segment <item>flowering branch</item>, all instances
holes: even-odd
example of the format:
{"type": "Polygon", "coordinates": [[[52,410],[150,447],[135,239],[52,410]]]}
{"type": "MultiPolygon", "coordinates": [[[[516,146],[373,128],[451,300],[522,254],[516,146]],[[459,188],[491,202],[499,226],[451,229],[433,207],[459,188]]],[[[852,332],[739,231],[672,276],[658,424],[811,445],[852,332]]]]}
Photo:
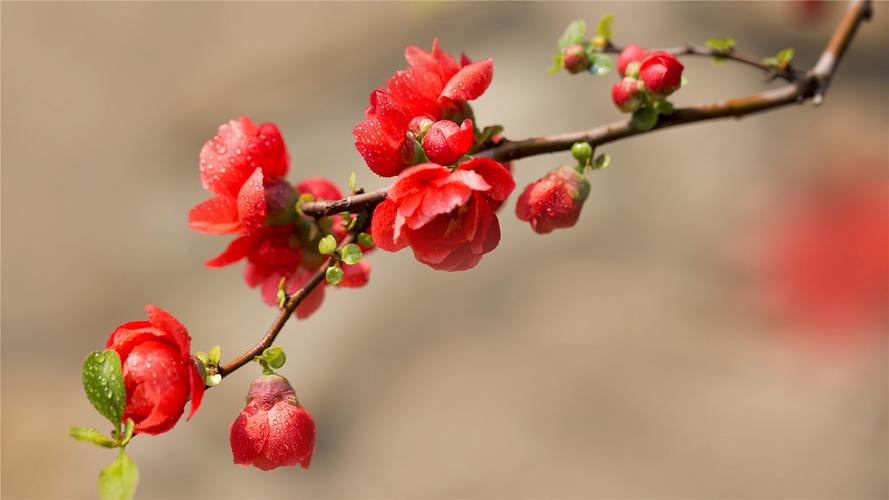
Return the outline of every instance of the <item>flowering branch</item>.
{"type": "MultiPolygon", "coordinates": [[[[575,142],[587,142],[593,147],[633,136],[686,124],[731,117],[736,118],[812,99],[816,104],[820,104],[832,77],[851,40],[861,23],[871,17],[871,5],[869,0],[852,0],[846,12],[813,69],[796,76],[787,70],[775,75],[793,82],[779,88],[748,96],[676,109],[672,115],[662,117],[653,128],[643,130],[634,127],[632,120],[619,121],[586,130],[550,136],[531,138],[519,141],[503,141],[495,147],[480,152],[475,156],[486,157],[505,162],[542,154],[569,150],[575,142]]],[[[387,188],[337,200],[302,203],[302,210],[308,215],[321,217],[342,211],[358,212],[372,208],[386,198],[387,188]]],[[[718,55],[768,71],[776,69],[756,61],[753,57],[730,51],[721,55],[714,49],[691,46],[666,50],[678,55],[718,55]]]]}

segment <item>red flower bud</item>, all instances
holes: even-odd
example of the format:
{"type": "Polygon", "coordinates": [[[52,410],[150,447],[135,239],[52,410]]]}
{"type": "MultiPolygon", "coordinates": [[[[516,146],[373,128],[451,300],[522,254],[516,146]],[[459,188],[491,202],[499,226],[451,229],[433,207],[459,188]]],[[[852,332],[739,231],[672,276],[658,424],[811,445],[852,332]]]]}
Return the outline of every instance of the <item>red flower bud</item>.
{"type": "Polygon", "coordinates": [[[634,112],[641,106],[642,100],[641,93],[638,86],[638,80],[628,77],[613,85],[611,92],[612,98],[615,106],[623,112],[630,113],[634,112]]]}
{"type": "Polygon", "coordinates": [[[591,63],[582,45],[577,44],[564,48],[562,54],[562,62],[565,69],[573,74],[579,73],[587,70],[591,67],[591,63]]]}
{"type": "Polygon", "coordinates": [[[667,97],[675,91],[681,86],[681,80],[682,72],[684,68],[677,58],[671,54],[663,51],[657,51],[647,56],[642,62],[640,68],[640,78],[645,84],[648,90],[657,97],[667,97]]]}
{"type": "Polygon", "coordinates": [[[454,122],[447,120],[441,120],[434,123],[423,138],[422,145],[425,152],[430,161],[442,165],[450,165],[457,161],[471,149],[474,139],[474,130],[472,120],[466,118],[459,127],[454,122]]]}
{"type": "Polygon", "coordinates": [[[105,346],[117,352],[121,360],[122,370],[126,393],[126,403],[122,420],[133,418],[136,433],[159,434],[171,429],[182,415],[185,403],[191,398],[190,418],[199,408],[204,390],[204,382],[190,354],[190,338],[186,329],[176,318],[166,311],[150,304],[146,308],[149,321],[136,321],[125,323],[113,331],[105,346]]]}
{"type": "Polygon", "coordinates": [[[589,184],[585,176],[572,166],[563,166],[550,172],[542,178],[527,186],[518,199],[516,207],[516,214],[519,219],[530,222],[533,230],[540,234],[550,233],[553,229],[571,227],[576,224],[584,202],[587,198],[589,193],[589,184]]]}
{"type": "MultiPolygon", "coordinates": [[[[631,44],[625,47],[617,59],[616,66],[619,73],[622,77],[628,76],[628,66],[632,63],[640,63],[648,54],[648,50],[645,49],[634,44],[631,44]]],[[[635,64],[635,72],[631,66],[629,73],[631,76],[638,71],[638,64],[635,64]]]]}
{"type": "Polygon", "coordinates": [[[230,427],[230,443],[235,464],[252,465],[263,470],[269,470],[282,466],[292,466],[298,464],[307,469],[311,461],[315,443],[315,424],[309,412],[299,404],[294,390],[285,378],[278,375],[264,375],[254,380],[248,393],[246,403],[240,414],[230,427]]]}

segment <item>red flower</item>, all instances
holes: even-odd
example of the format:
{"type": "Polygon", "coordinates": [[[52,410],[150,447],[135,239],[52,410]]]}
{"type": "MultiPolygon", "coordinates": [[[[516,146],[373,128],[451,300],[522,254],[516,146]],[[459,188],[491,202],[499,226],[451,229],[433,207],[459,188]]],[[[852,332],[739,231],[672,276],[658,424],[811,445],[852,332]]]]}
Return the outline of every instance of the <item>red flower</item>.
{"type": "Polygon", "coordinates": [[[613,101],[616,107],[623,112],[631,113],[639,109],[642,103],[642,97],[638,85],[638,80],[628,77],[623,79],[612,87],[611,93],[613,101]]]}
{"type": "Polygon", "coordinates": [[[681,78],[684,67],[674,55],[664,51],[657,51],[648,55],[642,62],[639,71],[640,78],[645,84],[648,90],[657,97],[667,97],[675,91],[681,86],[681,78]]]}
{"type": "Polygon", "coordinates": [[[286,379],[278,375],[265,375],[254,380],[248,393],[246,405],[238,417],[230,426],[230,443],[235,464],[252,465],[263,470],[269,470],[283,466],[292,466],[298,464],[306,469],[310,466],[315,444],[315,424],[309,412],[299,404],[295,392],[286,379]]]}
{"type": "Polygon", "coordinates": [[[475,266],[484,254],[493,250],[499,242],[500,228],[492,204],[502,202],[516,187],[510,173],[500,164],[488,158],[478,158],[461,163],[454,171],[431,162],[406,169],[390,189],[386,200],[375,208],[372,221],[372,232],[375,243],[383,250],[396,251],[407,246],[411,247],[417,260],[436,269],[450,271],[466,270],[475,266]]]}
{"type": "Polygon", "coordinates": [[[562,54],[562,63],[565,69],[571,73],[574,74],[587,70],[591,67],[591,62],[587,56],[585,49],[582,45],[577,44],[564,48],[562,54]]]}
{"type": "Polygon", "coordinates": [[[543,234],[550,233],[553,229],[571,227],[576,224],[584,202],[588,196],[590,187],[588,182],[582,173],[572,166],[563,166],[550,172],[544,177],[527,186],[518,199],[516,207],[516,215],[521,220],[530,222],[533,230],[538,233],[543,234]]]}
{"type": "Polygon", "coordinates": [[[460,126],[449,120],[440,120],[431,126],[423,138],[422,145],[425,153],[431,162],[443,165],[453,164],[471,149],[474,139],[474,129],[472,120],[466,118],[460,126]]]}
{"type": "Polygon", "coordinates": [[[186,402],[191,399],[190,419],[200,406],[204,390],[204,382],[190,354],[190,338],[186,329],[174,316],[159,307],[147,305],[148,321],[136,321],[125,323],[113,331],[105,346],[117,352],[121,360],[126,393],[126,404],[122,419],[132,418],[135,424],[135,433],[160,434],[172,428],[181,416],[186,402]]]}
{"type": "Polygon", "coordinates": [[[616,66],[621,77],[627,76],[628,70],[628,66],[633,63],[637,63],[634,67],[630,67],[629,72],[631,75],[637,72],[639,68],[639,64],[648,54],[649,51],[635,44],[630,44],[623,49],[617,59],[616,66]]]}
{"type": "Polygon", "coordinates": [[[293,195],[292,189],[288,191],[289,185],[279,179],[287,174],[289,159],[283,140],[276,125],[267,122],[259,126],[244,116],[219,127],[219,133],[205,144],[201,150],[199,167],[203,187],[217,196],[192,207],[188,216],[190,228],[200,232],[214,234],[254,232],[264,224],[267,214],[287,205],[288,195],[293,195]],[[278,204],[270,209],[269,202],[278,204]]]}
{"type": "Polygon", "coordinates": [[[387,177],[398,175],[404,168],[414,163],[413,140],[406,141],[411,121],[418,117],[434,120],[447,119],[459,122],[471,116],[471,110],[465,101],[476,99],[488,88],[493,76],[493,62],[489,59],[474,63],[463,57],[459,65],[451,56],[440,49],[436,38],[431,53],[414,46],[406,48],[405,57],[410,66],[404,70],[396,71],[386,85],[371,93],[369,106],[365,113],[365,119],[353,128],[356,148],[365,160],[369,168],[379,175],[387,177]]]}

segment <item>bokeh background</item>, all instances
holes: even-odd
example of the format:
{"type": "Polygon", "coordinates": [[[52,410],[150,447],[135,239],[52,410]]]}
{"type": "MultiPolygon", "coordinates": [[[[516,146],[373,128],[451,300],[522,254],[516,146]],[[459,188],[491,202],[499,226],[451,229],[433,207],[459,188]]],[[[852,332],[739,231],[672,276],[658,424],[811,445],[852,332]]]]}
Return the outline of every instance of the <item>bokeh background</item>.
{"type": "MultiPolygon", "coordinates": [[[[748,118],[684,127],[606,146],[613,166],[592,175],[592,192],[577,228],[539,237],[512,215],[515,193],[501,214],[501,246],[469,273],[432,272],[407,252],[372,254],[373,276],[366,289],[330,291],[322,309],[307,321],[289,323],[279,340],[289,356],[284,371],[316,418],[319,435],[312,469],[280,469],[266,473],[232,464],[227,433],[256,369],[243,369],[209,394],[195,419],[158,438],[137,439],[129,449],[142,470],[139,498],[510,498],[523,497],[658,498],[886,498],[889,449],[886,333],[889,185],[889,4],[877,2],[875,20],[862,28],[820,108],[806,105],[748,118]]],[[[66,437],[69,425],[104,425],[83,396],[78,372],[85,353],[101,347],[115,325],[143,317],[146,302],[168,308],[189,327],[196,350],[220,343],[227,360],[254,342],[276,314],[242,283],[240,266],[211,271],[200,264],[223,249],[228,239],[188,232],[185,212],[206,197],[197,176],[197,152],[221,122],[243,114],[280,124],[292,157],[291,179],[323,174],[344,185],[351,171],[368,190],[387,183],[366,169],[351,143],[350,129],[362,116],[368,93],[404,64],[402,50],[412,43],[428,48],[435,35],[451,53],[495,58],[495,82],[473,106],[481,124],[503,123],[511,139],[574,130],[621,119],[608,97],[616,76],[545,76],[560,31],[573,19],[615,14],[616,41],[662,47],[732,35],[744,51],[765,56],[792,45],[802,68],[813,63],[843,10],[842,3],[810,7],[788,3],[2,3],[2,496],[6,498],[82,498],[95,496],[95,476],[114,454],[66,437]]],[[[769,87],[751,68],[687,59],[688,86],[674,96],[677,105],[728,98],[769,87]]],[[[561,154],[524,160],[514,167],[519,188],[571,157],[561,154]]]]}

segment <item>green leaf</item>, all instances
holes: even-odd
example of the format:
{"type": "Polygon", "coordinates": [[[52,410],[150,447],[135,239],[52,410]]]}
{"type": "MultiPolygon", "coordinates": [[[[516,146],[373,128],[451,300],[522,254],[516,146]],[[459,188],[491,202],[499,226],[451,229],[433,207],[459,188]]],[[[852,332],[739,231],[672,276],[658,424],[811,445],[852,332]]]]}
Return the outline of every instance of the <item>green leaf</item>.
{"type": "Polygon", "coordinates": [[[323,255],[332,255],[336,249],[337,243],[335,237],[332,235],[327,235],[321,239],[318,244],[318,248],[319,252],[323,255]]]}
{"type": "Polygon", "coordinates": [[[591,50],[587,50],[587,55],[592,63],[589,70],[593,75],[598,76],[604,75],[610,72],[613,68],[614,64],[612,58],[608,55],[591,50]]]}
{"type": "Polygon", "coordinates": [[[133,436],[135,423],[132,418],[127,418],[125,425],[124,432],[120,445],[122,446],[126,446],[133,436]]]}
{"type": "Polygon", "coordinates": [[[342,259],[346,264],[353,265],[357,263],[361,260],[362,256],[362,252],[359,246],[353,243],[351,243],[344,246],[340,251],[340,255],[342,259]]]}
{"type": "Polygon", "coordinates": [[[286,361],[286,356],[282,348],[277,346],[273,346],[265,349],[260,357],[263,360],[272,368],[277,369],[282,367],[286,361]]]}
{"type": "Polygon", "coordinates": [[[370,248],[374,246],[374,242],[372,237],[369,233],[362,232],[357,235],[357,240],[359,244],[367,248],[370,248]]]}
{"type": "Polygon", "coordinates": [[[707,47],[715,51],[723,53],[729,52],[734,49],[736,43],[735,39],[729,37],[721,39],[713,38],[709,39],[704,43],[707,47]]]}
{"type": "Polygon", "coordinates": [[[482,130],[476,132],[475,136],[477,146],[483,145],[492,139],[495,135],[499,134],[504,130],[503,126],[499,125],[493,125],[491,126],[487,126],[482,130]]]}
{"type": "Polygon", "coordinates": [[[563,57],[561,53],[553,55],[553,65],[547,70],[547,74],[550,75],[557,73],[563,68],[563,63],[562,61],[563,57]]]}
{"type": "Polygon", "coordinates": [[[794,48],[786,48],[777,53],[776,57],[779,63],[785,66],[791,62],[794,57],[795,53],[794,48]]]}
{"type": "Polygon", "coordinates": [[[631,121],[632,126],[637,130],[644,131],[652,128],[657,124],[658,115],[656,111],[651,107],[646,106],[633,113],[631,121]]]}
{"type": "Polygon", "coordinates": [[[117,443],[111,438],[105,435],[95,428],[87,427],[73,427],[69,429],[69,435],[73,438],[80,441],[93,443],[106,448],[112,448],[117,446],[117,443]]]}
{"type": "Polygon", "coordinates": [[[610,163],[610,155],[606,154],[602,154],[597,156],[593,164],[593,169],[603,169],[608,167],[610,163]]]}
{"type": "Polygon", "coordinates": [[[613,20],[613,15],[604,15],[600,20],[597,26],[596,32],[599,36],[603,37],[606,41],[612,38],[613,34],[612,26],[613,20]]]}
{"type": "Polygon", "coordinates": [[[138,469],[125,452],[121,450],[114,462],[102,470],[99,475],[98,482],[98,489],[99,495],[102,500],[127,500],[132,498],[138,485],[139,476],[138,469]]]}
{"type": "Polygon", "coordinates": [[[84,362],[82,370],[82,380],[87,397],[100,414],[106,417],[116,429],[120,428],[126,397],[125,388],[122,375],[120,358],[116,352],[112,350],[96,351],[87,356],[84,362]]]}
{"type": "Polygon", "coordinates": [[[570,23],[565,30],[559,40],[559,48],[564,49],[572,45],[583,43],[586,32],[586,24],[583,19],[579,19],[570,23]]]}
{"type": "Polygon", "coordinates": [[[356,184],[357,180],[357,174],[354,172],[352,172],[349,178],[348,183],[349,190],[354,193],[355,191],[356,184]]]}
{"type": "Polygon", "coordinates": [[[219,345],[213,345],[208,352],[209,364],[218,365],[221,358],[221,349],[219,345]]]}
{"type": "Polygon", "coordinates": [[[665,115],[671,115],[674,110],[672,103],[666,100],[656,100],[654,103],[654,107],[658,114],[665,115]]]}
{"type": "Polygon", "coordinates": [[[332,285],[337,285],[343,280],[344,274],[341,268],[337,266],[329,266],[325,272],[325,278],[327,282],[332,285]]]}

